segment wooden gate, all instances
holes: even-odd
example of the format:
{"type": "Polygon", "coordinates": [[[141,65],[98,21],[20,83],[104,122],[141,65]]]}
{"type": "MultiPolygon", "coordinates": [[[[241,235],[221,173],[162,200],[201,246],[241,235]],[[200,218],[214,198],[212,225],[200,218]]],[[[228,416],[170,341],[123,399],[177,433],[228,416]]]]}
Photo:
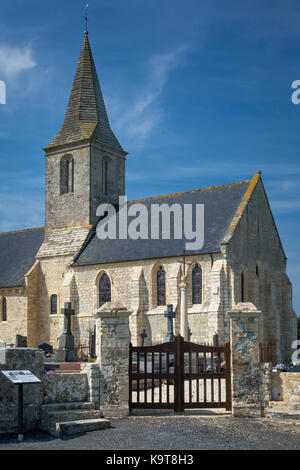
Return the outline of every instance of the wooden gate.
{"type": "Polygon", "coordinates": [[[130,343],[129,352],[129,409],[140,408],[174,409],[175,412],[181,412],[188,408],[224,408],[231,411],[231,385],[230,362],[230,347],[229,343],[223,346],[216,346],[200,345],[190,342],[186,342],[181,336],[177,336],[174,341],[153,346],[134,347],[130,343]]]}

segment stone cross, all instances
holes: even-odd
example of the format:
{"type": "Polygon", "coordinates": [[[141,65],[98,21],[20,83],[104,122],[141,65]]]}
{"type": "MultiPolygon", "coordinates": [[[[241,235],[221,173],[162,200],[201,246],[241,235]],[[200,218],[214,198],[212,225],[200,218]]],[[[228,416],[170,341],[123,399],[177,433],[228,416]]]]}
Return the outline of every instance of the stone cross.
{"type": "Polygon", "coordinates": [[[142,346],[144,346],[144,342],[145,338],[149,335],[146,334],[146,330],[144,328],[142,333],[140,333],[140,335],[142,342],[142,346]]]}
{"type": "Polygon", "coordinates": [[[173,324],[173,320],[176,316],[176,312],[174,311],[173,310],[173,306],[174,305],[171,304],[167,305],[167,311],[164,312],[164,316],[168,319],[168,322],[167,333],[165,337],[164,342],[169,342],[174,340],[175,336],[174,337],[173,324]]]}
{"type": "Polygon", "coordinates": [[[72,309],[72,305],[71,302],[65,302],[65,306],[62,310],[61,308],[61,313],[64,314],[65,321],[64,326],[65,333],[70,334],[71,334],[71,317],[75,315],[75,311],[76,310],[72,309]]]}
{"type": "Polygon", "coordinates": [[[77,352],[74,347],[74,337],[71,332],[71,319],[75,312],[72,308],[71,302],[65,302],[65,307],[60,311],[64,316],[64,330],[61,335],[59,339],[59,346],[56,351],[55,358],[57,362],[73,362],[77,361],[77,352]]]}

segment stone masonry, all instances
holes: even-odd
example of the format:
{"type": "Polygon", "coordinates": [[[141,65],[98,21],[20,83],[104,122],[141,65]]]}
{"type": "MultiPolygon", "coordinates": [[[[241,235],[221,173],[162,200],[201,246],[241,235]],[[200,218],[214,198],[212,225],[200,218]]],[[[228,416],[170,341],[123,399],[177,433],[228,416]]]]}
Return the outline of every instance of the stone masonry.
{"type": "Polygon", "coordinates": [[[108,302],[101,307],[97,313],[96,334],[98,338],[96,348],[99,360],[100,372],[100,408],[106,417],[125,416],[129,414],[129,381],[128,377],[129,369],[129,358],[128,347],[130,339],[129,328],[129,316],[131,312],[119,304],[114,304],[108,302]]]}

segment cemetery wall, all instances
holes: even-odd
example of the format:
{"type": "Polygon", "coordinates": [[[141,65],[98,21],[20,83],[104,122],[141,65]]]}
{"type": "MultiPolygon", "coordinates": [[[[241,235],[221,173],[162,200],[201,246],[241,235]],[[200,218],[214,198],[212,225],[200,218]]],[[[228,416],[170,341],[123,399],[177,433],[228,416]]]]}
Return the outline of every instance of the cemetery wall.
{"type": "Polygon", "coordinates": [[[43,381],[43,404],[70,402],[87,401],[88,395],[88,386],[86,373],[50,373],[44,374],[43,381]]]}

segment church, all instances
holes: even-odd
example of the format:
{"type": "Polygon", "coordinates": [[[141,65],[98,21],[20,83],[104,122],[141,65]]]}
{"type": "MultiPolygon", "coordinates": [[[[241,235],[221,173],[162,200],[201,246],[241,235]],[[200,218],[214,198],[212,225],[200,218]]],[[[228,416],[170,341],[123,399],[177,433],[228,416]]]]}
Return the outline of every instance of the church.
{"type": "Polygon", "coordinates": [[[146,239],[99,239],[97,235],[97,206],[107,203],[118,207],[119,196],[125,195],[125,164],[127,154],[111,129],[88,38],[86,30],[63,125],[51,142],[44,148],[46,165],[45,186],[45,223],[43,227],[0,233],[0,340],[15,344],[16,334],[26,336],[29,348],[45,342],[56,348],[64,326],[64,315],[60,312],[66,302],[71,302],[75,314],[72,318],[72,329],[76,345],[88,344],[90,335],[94,329],[96,312],[106,302],[125,306],[131,311],[130,322],[131,341],[135,345],[141,344],[141,332],[146,331],[145,345],[161,343],[165,337],[167,321],[164,312],[170,303],[176,313],[174,333],[179,334],[183,303],[185,305],[189,339],[196,343],[211,342],[216,334],[220,344],[228,341],[230,333],[227,312],[240,302],[254,304],[261,312],[259,341],[262,345],[275,344],[276,361],[290,361],[292,340],[296,339],[296,315],[292,306],[292,287],[286,272],[286,258],[265,191],[260,170],[248,180],[224,185],[128,202],[128,207],[137,202],[149,207],[153,204],[195,204],[204,204],[204,243],[202,249],[184,252],[186,240],[146,239]]]}

